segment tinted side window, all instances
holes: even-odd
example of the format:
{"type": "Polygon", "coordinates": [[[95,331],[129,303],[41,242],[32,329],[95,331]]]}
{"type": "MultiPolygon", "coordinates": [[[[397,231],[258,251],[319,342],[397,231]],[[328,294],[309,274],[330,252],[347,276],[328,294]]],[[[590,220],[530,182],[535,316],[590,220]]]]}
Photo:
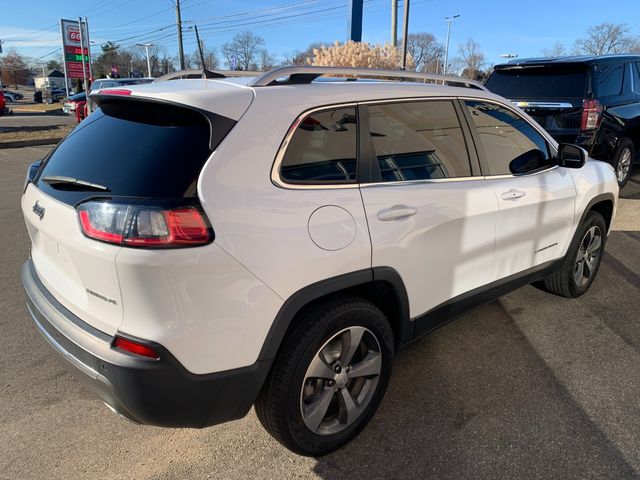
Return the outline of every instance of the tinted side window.
{"type": "Polygon", "coordinates": [[[315,112],[303,119],[296,129],[289,142],[281,166],[281,179],[291,183],[355,183],[357,171],[356,159],[357,129],[356,111],[355,107],[345,107],[315,112]]]}
{"type": "Polygon", "coordinates": [[[620,95],[622,88],[624,65],[622,64],[603,64],[598,66],[597,81],[598,86],[597,95],[600,97],[615,95],[620,95]]]}
{"type": "Polygon", "coordinates": [[[640,93],[640,62],[633,62],[635,63],[631,63],[631,67],[633,76],[633,84],[634,88],[633,89],[635,93],[640,93]]]}
{"type": "Polygon", "coordinates": [[[468,152],[461,127],[452,103],[448,101],[422,101],[372,105],[368,107],[371,136],[381,175],[382,181],[393,181],[464,177],[471,175],[468,152]]]}
{"type": "Polygon", "coordinates": [[[488,168],[487,175],[500,175],[526,172],[538,169],[551,164],[548,146],[544,138],[525,120],[509,110],[495,104],[476,101],[465,101],[466,106],[471,116],[480,140],[479,150],[483,151],[488,168]],[[512,171],[514,164],[519,168],[512,171]]]}

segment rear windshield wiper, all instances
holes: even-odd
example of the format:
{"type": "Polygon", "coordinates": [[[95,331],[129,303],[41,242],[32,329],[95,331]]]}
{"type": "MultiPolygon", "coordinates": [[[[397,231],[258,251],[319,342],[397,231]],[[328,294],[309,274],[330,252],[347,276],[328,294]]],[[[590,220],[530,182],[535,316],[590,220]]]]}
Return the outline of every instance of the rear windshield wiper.
{"type": "Polygon", "coordinates": [[[95,190],[109,192],[110,190],[106,187],[102,185],[71,177],[63,176],[51,175],[42,177],[42,181],[52,186],[58,185],[61,186],[76,190],[95,190]]]}

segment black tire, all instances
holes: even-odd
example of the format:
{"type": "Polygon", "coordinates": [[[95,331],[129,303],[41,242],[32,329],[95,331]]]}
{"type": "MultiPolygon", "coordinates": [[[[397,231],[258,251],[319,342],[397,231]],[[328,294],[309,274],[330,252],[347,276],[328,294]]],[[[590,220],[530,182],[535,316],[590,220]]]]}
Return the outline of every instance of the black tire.
{"type": "MultiPolygon", "coordinates": [[[[542,283],[543,289],[551,293],[568,298],[574,298],[583,295],[589,288],[594,280],[601,263],[604,251],[606,240],[606,224],[601,214],[592,210],[587,216],[583,223],[579,226],[558,272],[547,278],[542,283]],[[597,256],[594,260],[592,269],[588,278],[585,283],[580,283],[576,280],[576,276],[578,265],[578,254],[584,254],[584,250],[587,232],[594,228],[598,230],[601,238],[600,245],[597,256]]],[[[583,260],[583,270],[590,264],[583,260]]]]}
{"type": "Polygon", "coordinates": [[[625,186],[631,175],[631,172],[635,157],[635,151],[633,142],[627,138],[621,139],[613,157],[612,164],[616,172],[619,188],[621,189],[625,186]]]}
{"type": "MultiPolygon", "coordinates": [[[[269,434],[290,450],[301,455],[320,456],[338,449],[358,435],[375,413],[385,393],[391,373],[394,353],[393,333],[385,316],[375,305],[359,297],[344,297],[325,302],[303,313],[285,339],[276,359],[271,372],[256,402],[255,407],[258,418],[269,434]],[[353,358],[361,361],[375,349],[369,350],[365,342],[375,340],[381,355],[379,375],[348,379],[324,380],[307,375],[312,361],[321,356],[328,360],[323,351],[339,343],[327,343],[341,341],[340,357],[331,362],[322,363],[334,370],[342,358],[345,344],[342,335],[351,328],[365,332],[353,358]],[[341,428],[340,410],[346,402],[342,396],[356,386],[356,382],[361,382],[360,393],[366,400],[358,414],[352,416],[352,421],[345,420],[343,429],[334,433],[313,431],[304,423],[303,410],[307,389],[320,392],[317,397],[327,394],[334,406],[335,416],[330,417],[331,407],[325,410],[318,430],[326,423],[337,429],[341,428]],[[366,392],[364,386],[368,381],[370,386],[366,392]],[[349,382],[339,388],[344,381],[349,382]]],[[[348,376],[349,369],[346,365],[342,374],[348,376]]],[[[354,371],[358,363],[354,362],[354,371]]]]}

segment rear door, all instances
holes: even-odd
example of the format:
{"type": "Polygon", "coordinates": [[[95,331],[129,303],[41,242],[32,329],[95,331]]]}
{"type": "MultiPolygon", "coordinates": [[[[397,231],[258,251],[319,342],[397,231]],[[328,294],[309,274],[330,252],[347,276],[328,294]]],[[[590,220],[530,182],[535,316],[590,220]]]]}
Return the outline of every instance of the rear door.
{"type": "Polygon", "coordinates": [[[493,276],[498,280],[541,266],[562,256],[570,240],[570,233],[574,217],[575,187],[571,176],[566,169],[552,166],[555,153],[540,132],[524,118],[512,110],[493,102],[476,100],[464,100],[464,104],[469,123],[472,128],[486,183],[494,191],[500,210],[496,227],[496,243],[495,260],[492,266],[493,276]],[[520,167],[515,174],[510,162],[517,162],[520,167]]]}
{"type": "Polygon", "coordinates": [[[411,317],[416,317],[459,295],[490,283],[493,279],[494,240],[498,206],[493,190],[479,177],[475,154],[468,144],[460,118],[461,112],[453,100],[445,99],[370,104],[362,110],[368,110],[368,127],[363,124],[364,150],[370,146],[374,174],[373,183],[360,186],[371,236],[373,266],[390,266],[397,270],[404,282],[409,297],[411,317]]]}
{"type": "Polygon", "coordinates": [[[80,124],[44,161],[34,183],[28,185],[22,199],[22,209],[32,243],[31,256],[39,278],[54,297],[73,313],[100,330],[113,335],[121,322],[123,310],[115,262],[116,256],[121,247],[85,237],[80,228],[76,207],[89,199],[116,201],[120,199],[186,198],[196,196],[196,184],[201,168],[211,153],[210,136],[211,126],[203,115],[183,108],[137,101],[122,102],[114,101],[104,105],[80,124]],[[68,183],[69,179],[77,179],[94,185],[68,183]]]}
{"type": "Polygon", "coordinates": [[[554,137],[559,142],[575,143],[577,136],[581,133],[580,129],[584,99],[588,97],[591,83],[589,67],[585,64],[576,63],[555,64],[509,65],[497,67],[485,84],[489,90],[510,100],[517,106],[521,108],[554,137]]]}

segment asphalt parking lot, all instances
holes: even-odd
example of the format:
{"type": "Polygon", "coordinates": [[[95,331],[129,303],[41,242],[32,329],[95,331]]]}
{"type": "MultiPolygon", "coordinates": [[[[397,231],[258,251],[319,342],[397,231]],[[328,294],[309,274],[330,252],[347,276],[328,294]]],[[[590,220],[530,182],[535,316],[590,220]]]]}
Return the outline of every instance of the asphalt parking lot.
{"type": "Polygon", "coordinates": [[[0,150],[0,339],[0,479],[41,479],[316,478],[329,480],[341,478],[528,479],[640,478],[640,168],[624,191],[616,222],[598,278],[586,296],[571,300],[552,296],[527,286],[467,315],[399,352],[393,377],[382,406],[367,429],[346,448],[322,458],[303,458],[288,452],[266,434],[252,412],[243,420],[202,430],[176,430],[137,426],[120,419],[81,388],[66,372],[36,330],[27,314],[18,271],[28,254],[28,240],[18,205],[27,164],[47,153],[49,146],[0,150]]]}

